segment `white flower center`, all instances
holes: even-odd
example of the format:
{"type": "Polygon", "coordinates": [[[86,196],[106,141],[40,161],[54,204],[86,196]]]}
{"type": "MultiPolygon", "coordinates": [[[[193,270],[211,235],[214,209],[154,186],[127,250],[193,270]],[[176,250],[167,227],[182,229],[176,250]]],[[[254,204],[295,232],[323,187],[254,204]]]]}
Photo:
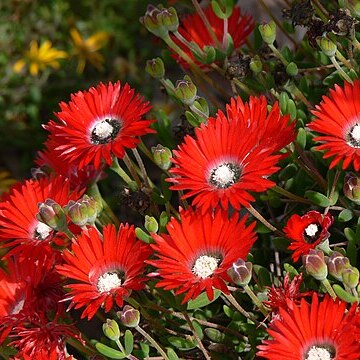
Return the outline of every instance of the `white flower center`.
{"type": "Polygon", "coordinates": [[[212,169],[209,179],[209,183],[220,189],[225,189],[231,186],[237,182],[240,178],[241,171],[238,165],[234,163],[228,162],[229,163],[224,163],[212,169]]]}
{"type": "Polygon", "coordinates": [[[346,136],[347,143],[352,147],[356,148],[360,148],[360,123],[358,123],[350,129],[346,136]]]}
{"type": "Polygon", "coordinates": [[[121,129],[122,123],[120,120],[113,118],[106,118],[96,123],[91,132],[90,140],[92,144],[97,145],[101,144],[105,144],[115,139],[121,129]]]}
{"type": "Polygon", "coordinates": [[[120,274],[114,271],[113,272],[109,272],[105,273],[98,278],[97,284],[97,288],[100,293],[108,292],[114,288],[120,287],[122,284],[122,282],[120,274]]]}
{"type": "Polygon", "coordinates": [[[306,226],[305,232],[307,236],[311,237],[315,236],[318,230],[318,226],[315,224],[310,224],[307,228],[306,226]]]}
{"type": "Polygon", "coordinates": [[[195,262],[195,263],[192,268],[192,272],[197,276],[203,279],[204,279],[212,275],[214,271],[218,268],[218,264],[220,260],[219,258],[211,257],[213,256],[201,255],[195,262]]]}
{"type": "Polygon", "coordinates": [[[44,223],[39,221],[35,228],[34,235],[34,237],[38,240],[45,240],[50,234],[53,230],[53,229],[44,223]]]}
{"type": "Polygon", "coordinates": [[[107,122],[106,121],[102,121],[95,126],[93,130],[94,134],[101,139],[104,139],[108,137],[112,134],[113,128],[113,126],[107,122]]]}
{"type": "Polygon", "coordinates": [[[322,347],[312,346],[308,352],[306,356],[305,360],[329,360],[333,359],[333,355],[329,350],[329,349],[322,347]]]}

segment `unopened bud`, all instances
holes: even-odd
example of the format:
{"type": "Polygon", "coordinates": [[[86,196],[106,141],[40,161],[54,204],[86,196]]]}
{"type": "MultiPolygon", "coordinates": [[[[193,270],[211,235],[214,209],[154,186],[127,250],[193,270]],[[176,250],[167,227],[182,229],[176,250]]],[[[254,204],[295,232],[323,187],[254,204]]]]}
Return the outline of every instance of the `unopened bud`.
{"type": "Polygon", "coordinates": [[[116,321],[114,320],[108,319],[107,318],[106,323],[104,323],[102,327],[104,335],[110,339],[110,340],[117,341],[120,337],[120,332],[119,327],[116,321]]]}
{"type": "Polygon", "coordinates": [[[344,178],[344,183],[343,190],[344,194],[347,198],[355,203],[355,204],[360,205],[360,178],[358,177],[353,173],[347,173],[344,178]]]}
{"type": "Polygon", "coordinates": [[[316,279],[320,281],[322,281],[326,279],[328,272],[324,257],[324,253],[321,251],[313,249],[311,249],[307,255],[303,255],[302,257],[302,261],[307,273],[314,277],[316,279]]]}
{"type": "Polygon", "coordinates": [[[147,10],[144,16],[140,18],[140,22],[146,27],[148,31],[161,38],[168,36],[168,31],[166,27],[164,25],[162,21],[162,14],[161,16],[162,9],[149,4],[147,8],[147,10]]]}
{"type": "Polygon", "coordinates": [[[259,30],[264,42],[271,45],[272,44],[273,44],[276,38],[276,25],[274,21],[270,21],[269,23],[265,24],[259,25],[259,30]]]}
{"type": "Polygon", "coordinates": [[[144,225],[146,229],[149,233],[156,233],[158,230],[158,224],[157,220],[153,217],[151,216],[145,215],[145,221],[144,225]]]}
{"type": "Polygon", "coordinates": [[[246,286],[250,282],[252,275],[252,263],[250,262],[246,262],[242,259],[238,259],[237,261],[233,263],[231,268],[227,272],[231,279],[234,283],[240,286],[246,286]]]}
{"type": "Polygon", "coordinates": [[[164,63],[163,62],[161,58],[158,57],[151,60],[148,60],[146,63],[145,69],[148,74],[157,79],[161,79],[164,77],[165,73],[164,63]]]}
{"type": "Polygon", "coordinates": [[[46,199],[46,201],[38,204],[39,212],[36,217],[40,221],[44,223],[53,229],[58,231],[62,231],[67,229],[67,222],[65,213],[61,206],[58,203],[51,199],[46,199]]]}
{"type": "Polygon", "coordinates": [[[342,274],[344,270],[350,266],[350,264],[349,259],[341,254],[341,253],[334,251],[328,259],[327,263],[329,274],[335,278],[339,281],[342,281],[342,274]]]}
{"type": "Polygon", "coordinates": [[[260,57],[257,55],[255,55],[251,60],[249,66],[252,71],[256,74],[260,73],[261,72],[263,67],[260,57]]]}
{"type": "Polygon", "coordinates": [[[196,98],[197,93],[197,89],[196,87],[189,76],[185,75],[184,79],[182,80],[178,80],[176,83],[175,90],[175,94],[178,99],[186,105],[189,106],[193,105],[194,102],[196,98]]]}
{"type": "Polygon", "coordinates": [[[77,201],[70,200],[66,207],[67,214],[73,223],[79,226],[83,226],[87,224],[92,225],[94,224],[97,217],[98,212],[98,208],[96,200],[88,195],[84,195],[83,198],[77,201]]]}
{"type": "Polygon", "coordinates": [[[337,49],[337,47],[335,43],[334,43],[329,39],[325,37],[318,37],[317,40],[317,42],[321,49],[323,53],[329,57],[331,57],[335,56],[337,49]]]}
{"type": "Polygon", "coordinates": [[[163,9],[161,12],[162,20],[163,25],[167,28],[168,31],[173,32],[177,31],[179,24],[178,16],[175,8],[173,7],[171,7],[167,9],[163,9]]]}
{"type": "Polygon", "coordinates": [[[159,144],[155,147],[152,147],[151,150],[154,158],[154,162],[162,169],[164,170],[168,170],[171,166],[171,162],[172,154],[171,150],[159,144]]]}
{"type": "Polygon", "coordinates": [[[121,312],[120,310],[117,314],[119,317],[123,325],[127,327],[137,327],[140,321],[140,312],[132,307],[126,304],[121,312]]]}
{"type": "Polygon", "coordinates": [[[286,71],[288,75],[292,76],[296,76],[298,73],[298,69],[297,65],[293,62],[290,62],[286,67],[286,71]]]}
{"type": "Polygon", "coordinates": [[[355,267],[351,266],[347,268],[342,272],[342,280],[343,282],[348,288],[353,289],[359,284],[359,270],[355,267]]]}

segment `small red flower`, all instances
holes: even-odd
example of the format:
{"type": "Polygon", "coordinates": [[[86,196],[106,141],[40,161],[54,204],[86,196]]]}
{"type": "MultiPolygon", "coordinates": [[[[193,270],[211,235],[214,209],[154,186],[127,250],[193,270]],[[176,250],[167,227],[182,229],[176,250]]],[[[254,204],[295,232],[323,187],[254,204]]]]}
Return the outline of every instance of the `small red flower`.
{"type": "Polygon", "coordinates": [[[138,136],[156,132],[149,127],[153,120],[141,120],[142,116],[150,110],[150,105],[127,84],[122,86],[119,81],[114,84],[110,83],[107,85],[100,83],[97,87],[93,87],[88,90],[71,95],[71,100],[68,104],[64,102],[60,103],[61,112],[55,113],[59,121],[50,121],[45,127],[51,134],[51,140],[56,143],[55,150],[61,153],[62,160],[75,165],[80,169],[87,165],[91,164],[98,170],[104,163],[111,165],[113,155],[119,158],[123,158],[126,148],[135,148],[139,141],[138,136]]]}
{"type": "Polygon", "coordinates": [[[351,163],[356,171],[360,171],[360,88],[360,81],[355,79],[353,84],[346,82],[343,87],[335,85],[335,88],[330,90],[330,96],[323,96],[322,101],[312,113],[317,117],[307,126],[311,129],[323,135],[315,137],[313,140],[324,144],[317,146],[317,150],[325,150],[324,158],[334,157],[329,167],[332,168],[342,161],[342,169],[347,169],[351,163]]]}
{"type": "Polygon", "coordinates": [[[162,279],[157,283],[156,287],[163,287],[167,290],[176,289],[175,294],[186,293],[182,303],[195,298],[205,290],[209,299],[212,300],[214,296],[214,288],[229,293],[225,282],[232,281],[226,272],[238,258],[245,259],[257,237],[254,231],[255,223],[251,223],[248,227],[245,226],[246,216],[239,220],[235,213],[230,220],[224,211],[218,211],[213,214],[209,212],[201,215],[190,208],[185,211],[181,211],[181,223],[173,217],[167,226],[167,230],[169,234],[153,235],[156,244],[151,245],[156,252],[158,259],[147,262],[158,269],[158,274],[162,279]]]}
{"type": "Polygon", "coordinates": [[[132,290],[139,290],[144,287],[143,282],[147,280],[143,275],[145,265],[144,261],[151,255],[151,248],[136,238],[134,228],[135,227],[121,224],[117,234],[114,224],[103,227],[103,238],[95,228],[90,228],[85,232],[81,233],[74,241],[72,245],[72,252],[64,252],[64,264],[57,267],[60,274],[77,281],[68,285],[70,292],[66,300],[71,300],[70,308],[77,308],[85,307],[81,317],[92,318],[100,306],[104,307],[105,312],[109,312],[115,302],[119,307],[123,306],[124,298],[129,297],[132,290]]]}
{"type": "Polygon", "coordinates": [[[295,261],[298,261],[301,256],[309,253],[310,249],[314,249],[319,244],[330,236],[328,229],[333,222],[333,217],[330,213],[324,215],[316,211],[310,211],[302,216],[295,214],[291,216],[283,230],[291,242],[288,249],[294,251],[291,258],[295,261]]]}
{"type": "MultiPolygon", "coordinates": [[[[203,11],[214,32],[217,42],[209,32],[199,14],[195,13],[191,15],[188,15],[181,19],[178,31],[188,42],[193,42],[203,51],[205,46],[211,46],[225,53],[226,51],[224,39],[224,20],[217,17],[212,9],[212,6],[207,6],[203,11]]],[[[227,33],[231,35],[235,49],[240,48],[245,42],[247,38],[254,28],[255,24],[254,19],[249,15],[243,15],[240,8],[237,5],[228,19],[228,26],[227,33]]],[[[206,66],[197,61],[190,49],[173,35],[172,38],[189,57],[202,67],[206,67],[206,66]]],[[[184,67],[188,67],[187,62],[178,55],[173,55],[184,67]]]]}
{"type": "Polygon", "coordinates": [[[279,317],[272,321],[267,331],[273,339],[263,341],[262,345],[259,345],[257,355],[260,357],[271,360],[296,360],[313,359],[356,360],[360,358],[360,344],[356,334],[360,328],[354,321],[357,304],[354,304],[347,312],[347,304],[343,301],[338,300],[334,301],[327,294],[321,302],[315,292],[310,303],[301,298],[300,304],[288,300],[288,307],[279,309],[279,317]]]}
{"type": "Polygon", "coordinates": [[[266,100],[263,96],[259,98],[251,97],[248,103],[243,103],[240,97],[233,99],[227,107],[227,115],[220,111],[215,118],[210,118],[207,124],[203,124],[195,130],[195,138],[186,135],[184,143],[179,146],[179,150],[175,150],[173,162],[175,166],[169,171],[175,176],[167,180],[173,183],[171,190],[190,190],[182,198],[194,197],[192,204],[205,212],[221,205],[223,209],[227,209],[231,206],[237,210],[242,206],[248,207],[254,199],[250,192],[263,192],[275,185],[268,177],[278,170],[277,162],[287,154],[275,154],[295,138],[294,124],[289,124],[289,116],[281,116],[277,102],[268,114],[266,100]]]}
{"type": "Polygon", "coordinates": [[[10,253],[26,251],[37,251],[42,252],[53,243],[60,245],[64,243],[64,234],[55,231],[45,224],[36,219],[38,212],[38,204],[44,202],[48,199],[52,199],[60,205],[65,206],[71,200],[77,201],[81,196],[84,190],[74,191],[70,191],[70,181],[61,176],[56,177],[52,176],[34,180],[28,180],[21,184],[18,184],[4,197],[4,201],[0,203],[0,247],[13,247],[10,253]]]}

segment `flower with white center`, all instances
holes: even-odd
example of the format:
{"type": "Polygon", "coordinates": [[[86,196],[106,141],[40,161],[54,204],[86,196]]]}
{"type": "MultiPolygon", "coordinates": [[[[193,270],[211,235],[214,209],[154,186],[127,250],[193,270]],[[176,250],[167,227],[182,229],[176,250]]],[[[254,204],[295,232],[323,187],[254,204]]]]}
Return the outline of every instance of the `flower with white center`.
{"type": "Polygon", "coordinates": [[[234,163],[229,162],[221,164],[213,169],[211,171],[209,178],[209,183],[219,189],[225,189],[233,185],[239,181],[241,173],[240,167],[234,163]]]}
{"type": "Polygon", "coordinates": [[[113,289],[120,287],[122,284],[122,282],[120,274],[115,271],[111,271],[113,272],[107,272],[101,275],[98,279],[97,284],[97,288],[100,293],[109,292],[113,289]]]}
{"type": "Polygon", "coordinates": [[[212,256],[204,255],[203,255],[196,259],[196,260],[192,268],[192,272],[197,276],[203,279],[210,277],[218,267],[219,259],[212,256]]]}
{"type": "Polygon", "coordinates": [[[334,359],[334,354],[329,351],[328,348],[323,347],[319,346],[312,346],[309,350],[306,356],[305,360],[329,360],[334,359]]]}

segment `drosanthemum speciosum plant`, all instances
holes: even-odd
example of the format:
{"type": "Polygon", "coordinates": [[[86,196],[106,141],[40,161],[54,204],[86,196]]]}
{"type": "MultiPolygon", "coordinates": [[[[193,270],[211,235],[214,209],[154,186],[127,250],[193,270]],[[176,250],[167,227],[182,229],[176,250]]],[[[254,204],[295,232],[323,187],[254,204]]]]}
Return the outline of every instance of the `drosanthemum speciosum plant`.
{"type": "Polygon", "coordinates": [[[171,6],[149,4],[139,23],[150,31],[148,41],[161,47],[163,57],[147,60],[143,87],[139,89],[122,79],[108,79],[70,95],[65,93],[52,118],[44,124],[48,137],[34,159],[33,178],[20,181],[0,198],[0,355],[6,359],[171,359],[247,359],[340,360],[360,358],[359,262],[360,232],[360,99],[360,50],[359,5],[354,1],[285,1],[284,18],[278,18],[266,1],[256,2],[273,21],[257,24],[257,13],[232,0],[192,1],[171,1],[171,6]],[[151,42],[155,35],[165,43],[151,42]]]}

